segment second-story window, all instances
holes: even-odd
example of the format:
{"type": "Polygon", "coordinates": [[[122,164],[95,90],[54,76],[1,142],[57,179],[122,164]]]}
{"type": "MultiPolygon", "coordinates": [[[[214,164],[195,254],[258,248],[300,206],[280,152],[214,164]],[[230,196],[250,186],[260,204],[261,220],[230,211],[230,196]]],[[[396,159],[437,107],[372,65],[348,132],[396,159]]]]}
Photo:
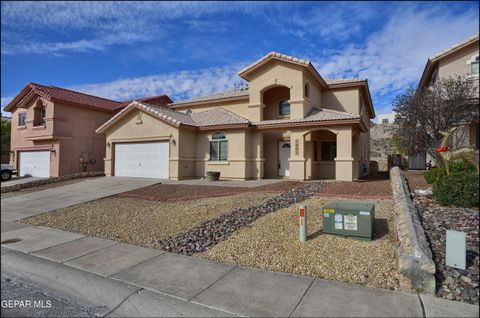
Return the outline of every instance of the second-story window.
{"type": "Polygon", "coordinates": [[[471,61],[471,75],[479,75],[479,57],[478,55],[472,63],[471,61]]]}
{"type": "Polygon", "coordinates": [[[382,120],[383,125],[384,124],[388,124],[389,123],[389,119],[385,118],[383,119],[382,120]]]}
{"type": "Polygon", "coordinates": [[[309,92],[310,90],[309,83],[306,83],[304,89],[304,96],[308,98],[309,98],[309,92]]]}
{"type": "Polygon", "coordinates": [[[20,112],[18,115],[18,126],[21,127],[25,126],[26,124],[26,112],[20,112]]]}
{"type": "Polygon", "coordinates": [[[44,105],[43,104],[39,99],[37,102],[37,103],[34,108],[34,117],[33,126],[40,126],[45,125],[46,110],[44,105]]]}
{"type": "Polygon", "coordinates": [[[284,100],[279,102],[279,115],[282,116],[289,116],[290,114],[290,102],[289,104],[288,100],[284,100]]]}

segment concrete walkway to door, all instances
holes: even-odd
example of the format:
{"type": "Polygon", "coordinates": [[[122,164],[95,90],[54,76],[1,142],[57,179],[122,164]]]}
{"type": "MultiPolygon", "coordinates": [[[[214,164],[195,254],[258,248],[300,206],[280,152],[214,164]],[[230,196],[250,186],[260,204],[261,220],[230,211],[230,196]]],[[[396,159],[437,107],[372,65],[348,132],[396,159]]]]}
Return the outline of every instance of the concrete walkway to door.
{"type": "Polygon", "coordinates": [[[86,202],[151,185],[161,182],[161,179],[118,177],[101,177],[55,188],[35,192],[4,199],[1,200],[1,223],[15,221],[27,217],[86,202]]]}

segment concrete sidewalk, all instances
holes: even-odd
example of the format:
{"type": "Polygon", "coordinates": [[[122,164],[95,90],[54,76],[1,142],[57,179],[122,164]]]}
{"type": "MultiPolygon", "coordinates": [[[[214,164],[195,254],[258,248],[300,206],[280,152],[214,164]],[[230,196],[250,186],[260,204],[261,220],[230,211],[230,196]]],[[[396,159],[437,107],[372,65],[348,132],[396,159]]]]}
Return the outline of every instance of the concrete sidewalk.
{"type": "Polygon", "coordinates": [[[412,317],[478,317],[478,307],[425,295],[410,294],[288,274],[272,272],[208,261],[196,258],[169,253],[61,231],[36,227],[26,227],[2,233],[2,240],[17,239],[21,241],[2,245],[2,270],[10,275],[27,279],[38,287],[60,295],[75,304],[94,306],[99,309],[97,314],[103,316],[290,316],[296,317],[317,316],[350,316],[375,317],[379,316],[412,317]]]}
{"type": "Polygon", "coordinates": [[[15,221],[27,217],[86,202],[128,191],[155,184],[161,181],[158,179],[116,177],[98,177],[100,178],[90,179],[80,182],[63,186],[25,194],[1,200],[1,222],[8,222],[15,221]]]}

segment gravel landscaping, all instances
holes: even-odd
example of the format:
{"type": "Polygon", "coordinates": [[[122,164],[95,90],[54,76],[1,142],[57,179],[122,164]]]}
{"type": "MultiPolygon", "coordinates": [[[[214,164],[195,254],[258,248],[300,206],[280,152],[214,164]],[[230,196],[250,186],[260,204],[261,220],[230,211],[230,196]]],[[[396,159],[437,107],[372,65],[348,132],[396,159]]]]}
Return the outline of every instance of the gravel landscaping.
{"type": "Polygon", "coordinates": [[[388,174],[384,173],[378,173],[377,175],[367,176],[366,178],[352,182],[343,182],[339,181],[333,182],[328,182],[322,192],[322,196],[340,197],[356,199],[369,199],[373,200],[382,199],[392,200],[392,194],[390,182],[388,174]]]}
{"type": "Polygon", "coordinates": [[[396,251],[397,245],[394,230],[394,202],[385,200],[376,201],[376,212],[375,232],[374,239],[370,242],[341,237],[322,233],[322,208],[325,204],[342,199],[314,197],[302,202],[308,206],[308,228],[309,240],[304,243],[299,242],[298,233],[298,204],[291,206],[266,215],[250,225],[234,233],[227,239],[203,253],[196,255],[202,258],[239,265],[255,267],[269,270],[285,272],[361,284],[374,287],[387,288],[393,290],[399,288],[396,251]]]}
{"type": "Polygon", "coordinates": [[[434,202],[433,200],[425,197],[415,197],[414,201],[420,214],[420,218],[432,251],[434,260],[436,267],[436,274],[437,296],[449,299],[458,300],[475,304],[479,304],[479,250],[480,246],[479,239],[479,210],[475,209],[443,207],[434,202]],[[445,265],[445,258],[446,230],[453,230],[467,232],[467,266],[466,270],[462,270],[445,265]]]}
{"type": "Polygon", "coordinates": [[[217,198],[208,198],[178,203],[162,203],[139,199],[114,196],[66,208],[24,219],[19,222],[39,226],[44,226],[87,235],[110,239],[130,244],[153,248],[159,248],[159,241],[179,234],[205,221],[231,211],[235,209],[258,205],[273,195],[264,193],[245,193],[232,196],[217,198]]]}
{"type": "Polygon", "coordinates": [[[269,199],[258,205],[253,205],[248,208],[239,208],[229,213],[203,223],[176,237],[161,242],[161,249],[171,252],[189,255],[196,253],[202,252],[211,247],[228,238],[231,234],[255,221],[258,218],[282,208],[288,207],[297,202],[303,201],[321,190],[323,186],[323,182],[310,182],[280,194],[269,199]]]}
{"type": "Polygon", "coordinates": [[[232,195],[249,192],[262,193],[276,193],[286,191],[298,186],[302,185],[302,182],[292,181],[285,181],[257,187],[236,187],[201,185],[169,184],[158,184],[131,191],[121,194],[121,196],[139,198],[156,201],[165,202],[175,202],[209,197],[224,196],[232,195]]]}

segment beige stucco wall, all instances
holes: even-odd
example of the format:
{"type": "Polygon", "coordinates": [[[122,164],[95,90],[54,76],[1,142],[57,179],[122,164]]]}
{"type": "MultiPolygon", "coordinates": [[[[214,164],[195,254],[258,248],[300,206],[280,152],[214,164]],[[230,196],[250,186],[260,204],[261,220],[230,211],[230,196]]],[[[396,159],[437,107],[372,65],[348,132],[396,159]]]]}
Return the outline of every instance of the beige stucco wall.
{"type": "Polygon", "coordinates": [[[17,108],[12,113],[11,144],[11,149],[15,152],[15,156],[11,156],[11,164],[18,168],[18,151],[55,150],[51,153],[50,162],[50,176],[54,177],[82,171],[78,160],[86,152],[85,159],[95,159],[95,164],[87,165],[87,171],[104,171],[103,161],[105,145],[105,138],[95,133],[95,129],[104,122],[111,118],[112,114],[78,107],[74,107],[58,103],[54,103],[34,95],[26,104],[24,108],[17,108]],[[33,127],[34,107],[39,99],[46,107],[45,125],[33,127]],[[27,112],[26,127],[18,127],[18,116],[19,112],[27,112]]]}
{"type": "Polygon", "coordinates": [[[252,166],[255,158],[252,158],[252,153],[251,148],[256,146],[252,140],[252,134],[247,130],[241,129],[220,130],[225,133],[225,140],[228,140],[228,161],[210,161],[210,142],[212,139],[212,131],[201,131],[197,133],[196,140],[196,177],[204,177],[207,171],[219,171],[221,174],[221,178],[232,179],[246,179],[253,178],[252,173],[252,166]]]}
{"type": "Polygon", "coordinates": [[[324,91],[322,95],[322,107],[326,108],[354,114],[359,114],[359,100],[360,88],[339,88],[337,89],[332,89],[324,91]]]}

